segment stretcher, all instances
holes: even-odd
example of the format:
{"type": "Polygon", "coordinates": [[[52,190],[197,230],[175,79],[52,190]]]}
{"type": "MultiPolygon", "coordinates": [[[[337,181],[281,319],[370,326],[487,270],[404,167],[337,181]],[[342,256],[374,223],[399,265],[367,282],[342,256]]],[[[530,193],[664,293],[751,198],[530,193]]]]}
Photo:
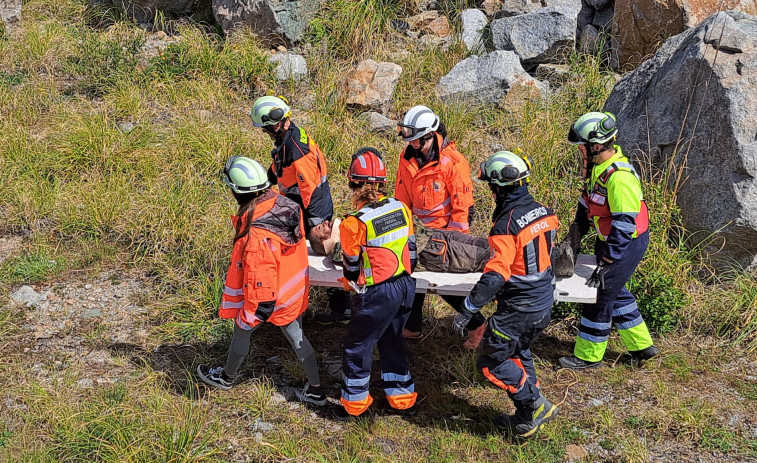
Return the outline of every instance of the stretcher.
{"type": "MultiPolygon", "coordinates": [[[[576,262],[574,275],[568,278],[557,277],[555,296],[558,302],[591,303],[596,302],[597,290],[586,286],[586,282],[592,274],[596,266],[595,256],[590,255],[579,255],[576,262]]],[[[480,277],[482,273],[470,273],[458,274],[421,271],[412,273],[417,282],[416,291],[431,294],[467,296],[480,277]]],[[[337,280],[343,276],[342,267],[334,264],[329,257],[314,254],[308,243],[308,248],[310,272],[310,285],[325,287],[342,287],[342,283],[337,280]]]]}

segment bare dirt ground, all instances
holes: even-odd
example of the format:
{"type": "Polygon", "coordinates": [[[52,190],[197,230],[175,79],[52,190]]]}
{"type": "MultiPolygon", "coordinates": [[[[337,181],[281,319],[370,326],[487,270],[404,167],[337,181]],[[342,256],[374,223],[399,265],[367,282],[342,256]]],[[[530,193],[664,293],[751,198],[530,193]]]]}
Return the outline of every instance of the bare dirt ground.
{"type": "MultiPolygon", "coordinates": [[[[539,372],[544,391],[561,409],[554,426],[575,436],[576,444],[566,446],[564,461],[757,462],[757,417],[753,412],[757,395],[757,358],[734,349],[724,351],[718,341],[685,335],[671,335],[658,341],[663,355],[639,369],[618,366],[580,373],[554,369],[558,358],[570,352],[572,344],[572,320],[555,322],[534,350],[540,361],[539,372]],[[632,457],[636,445],[638,458],[632,457]]],[[[148,303],[156,283],[137,269],[112,268],[96,272],[70,271],[52,281],[32,286],[19,285],[9,289],[6,310],[15,311],[18,330],[0,344],[5,364],[14,363],[28,374],[26,381],[51,389],[71,372],[82,399],[92,390],[128,380],[144,368],[162,372],[174,394],[185,395],[195,386],[194,367],[202,360],[223,361],[228,341],[210,345],[200,343],[177,345],[163,342],[156,333],[155,314],[148,303]]],[[[431,446],[423,428],[438,428],[442,422],[484,438],[492,433],[488,421],[499,413],[512,411],[504,392],[486,387],[473,369],[474,354],[463,350],[448,328],[451,314],[435,307],[425,325],[425,338],[409,344],[410,362],[421,400],[421,413],[408,421],[417,429],[407,438],[421,449],[431,446]]],[[[276,387],[275,401],[285,405],[288,414],[298,410],[327,438],[338,440],[345,428],[330,417],[337,400],[312,414],[291,401],[294,388],[304,381],[296,360],[281,334],[271,327],[256,334],[250,356],[242,369],[238,389],[252,388],[254,378],[268,378],[276,387]]],[[[345,326],[322,327],[307,319],[306,332],[319,355],[323,381],[333,398],[339,397],[340,341],[345,326]]],[[[239,411],[240,404],[225,403],[226,411],[238,414],[235,422],[261,440],[276,427],[275,422],[262,422],[239,411]]],[[[0,409],[9,429],[13,429],[14,417],[25,410],[22,399],[6,395],[0,401],[0,409]]],[[[12,255],[21,245],[21,239],[0,237],[0,261],[12,255]]],[[[402,440],[383,437],[380,443],[391,454],[402,440]]],[[[608,365],[623,352],[615,342],[606,356],[608,365]]],[[[208,400],[209,391],[200,385],[197,400],[208,400]]],[[[382,396],[377,384],[374,397],[382,396]]],[[[228,458],[243,457],[233,451],[228,458]]]]}

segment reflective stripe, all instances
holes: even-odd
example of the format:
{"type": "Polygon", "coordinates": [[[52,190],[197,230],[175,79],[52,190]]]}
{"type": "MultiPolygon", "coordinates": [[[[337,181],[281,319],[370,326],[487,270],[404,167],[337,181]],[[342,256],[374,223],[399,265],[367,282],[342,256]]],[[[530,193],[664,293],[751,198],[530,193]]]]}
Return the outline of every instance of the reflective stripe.
{"type": "Polygon", "coordinates": [[[274,309],[274,311],[286,307],[290,305],[298,299],[302,298],[308,288],[305,286],[298,291],[285,301],[277,304],[274,309]]]}
{"type": "Polygon", "coordinates": [[[371,268],[364,268],[363,273],[364,278],[366,278],[367,279],[372,277],[373,276],[371,268]]]}
{"type": "Polygon", "coordinates": [[[536,252],[534,242],[532,239],[525,247],[524,256],[527,274],[533,274],[538,273],[538,268],[536,258],[536,252]]]}
{"type": "Polygon", "coordinates": [[[292,288],[297,284],[302,282],[309,276],[309,272],[310,266],[304,268],[283,285],[281,287],[279,290],[279,294],[284,294],[292,288]]]}
{"type": "Polygon", "coordinates": [[[368,246],[381,246],[389,243],[396,240],[407,237],[409,227],[405,226],[397,229],[389,233],[381,235],[375,238],[366,241],[368,246]]]}
{"type": "Polygon", "coordinates": [[[241,329],[246,331],[250,331],[254,328],[253,327],[245,322],[244,322],[242,317],[243,311],[239,311],[236,316],[235,321],[237,325],[241,329]]]}
{"type": "Polygon", "coordinates": [[[244,301],[236,302],[226,301],[222,301],[221,304],[221,308],[224,309],[235,309],[242,308],[244,305],[244,301]]]}
{"type": "Polygon", "coordinates": [[[638,317],[634,319],[634,320],[617,324],[616,327],[617,325],[618,330],[628,330],[637,326],[644,322],[643,321],[642,317],[638,317]]]}
{"type": "Polygon", "coordinates": [[[475,306],[470,302],[468,297],[467,296],[464,300],[464,307],[469,311],[473,313],[479,312],[480,308],[475,306]]]}
{"type": "Polygon", "coordinates": [[[600,330],[607,330],[611,329],[611,322],[604,323],[591,321],[584,317],[581,317],[580,324],[586,327],[592,328],[600,330]]]}
{"type": "Polygon", "coordinates": [[[411,384],[408,388],[394,387],[390,387],[384,388],[384,391],[387,396],[399,396],[414,393],[414,384],[411,384]]]}
{"type": "Polygon", "coordinates": [[[428,215],[443,209],[445,207],[450,204],[451,198],[447,197],[443,202],[429,210],[417,208],[413,207],[413,212],[417,215],[428,215]]]}
{"type": "Polygon", "coordinates": [[[448,225],[448,227],[455,227],[462,230],[468,230],[469,228],[469,224],[470,223],[466,222],[461,223],[461,222],[450,221],[448,225]]]}
{"type": "Polygon", "coordinates": [[[359,255],[355,256],[352,256],[345,253],[343,253],[344,260],[345,260],[350,263],[360,262],[359,261],[359,255]]]}
{"type": "Polygon", "coordinates": [[[343,265],[346,270],[356,272],[354,271],[359,271],[360,267],[359,268],[359,263],[354,265],[352,265],[347,262],[344,262],[343,260],[343,265]]]}
{"type": "Polygon", "coordinates": [[[412,379],[410,374],[402,375],[394,373],[384,373],[382,372],[381,376],[382,380],[387,381],[393,381],[402,382],[409,381],[412,379]]]}
{"type": "Polygon", "coordinates": [[[514,282],[525,282],[527,283],[532,282],[536,282],[542,280],[547,274],[549,270],[544,271],[529,275],[511,275],[509,281],[514,282]]]}
{"type": "Polygon", "coordinates": [[[322,184],[327,182],[328,180],[328,175],[325,175],[321,177],[321,181],[320,183],[322,184]]]}
{"type": "Polygon", "coordinates": [[[364,378],[349,378],[343,375],[343,381],[346,386],[357,387],[364,386],[368,384],[370,380],[370,376],[368,376],[364,378]]]}
{"type": "Polygon", "coordinates": [[[618,309],[613,310],[612,315],[613,317],[617,317],[631,313],[638,309],[637,303],[635,302],[625,306],[618,309]]]}
{"type": "Polygon", "coordinates": [[[417,251],[409,251],[409,255],[410,259],[417,259],[417,251]]]}
{"type": "MultiPolygon", "coordinates": [[[[419,217],[421,221],[423,224],[427,224],[432,222],[436,220],[438,217],[419,217]]],[[[445,214],[447,215],[441,216],[442,217],[447,217],[451,215],[449,214],[445,214]]]]}
{"type": "Polygon", "coordinates": [[[578,336],[583,339],[594,343],[603,343],[609,340],[609,334],[604,336],[595,336],[579,331],[578,336]]]}
{"type": "Polygon", "coordinates": [[[244,294],[244,292],[243,288],[237,289],[231,288],[227,286],[224,286],[224,290],[223,294],[230,296],[240,296],[244,294]]]}
{"type": "Polygon", "coordinates": [[[615,221],[612,221],[611,226],[621,231],[632,233],[637,230],[636,229],[636,225],[632,223],[615,221]]]}
{"type": "Polygon", "coordinates": [[[341,398],[344,400],[350,402],[357,402],[365,400],[369,396],[369,391],[366,391],[355,394],[350,394],[343,390],[342,389],[341,398]]]}

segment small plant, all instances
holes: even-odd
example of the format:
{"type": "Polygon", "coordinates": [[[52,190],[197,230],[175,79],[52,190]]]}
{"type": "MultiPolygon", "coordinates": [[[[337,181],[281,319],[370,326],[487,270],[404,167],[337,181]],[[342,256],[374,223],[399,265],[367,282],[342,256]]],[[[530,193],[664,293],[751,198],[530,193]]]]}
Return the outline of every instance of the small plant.
{"type": "Polygon", "coordinates": [[[64,264],[57,258],[43,249],[35,249],[25,254],[8,259],[0,265],[0,282],[8,284],[23,283],[31,284],[46,280],[60,272],[64,269],[64,264]]]}

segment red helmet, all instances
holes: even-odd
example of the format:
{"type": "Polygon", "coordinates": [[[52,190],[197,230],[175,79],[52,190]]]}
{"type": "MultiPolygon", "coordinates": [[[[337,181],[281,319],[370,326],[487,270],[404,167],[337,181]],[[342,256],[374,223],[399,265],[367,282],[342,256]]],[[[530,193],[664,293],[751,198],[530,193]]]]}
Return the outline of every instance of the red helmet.
{"type": "Polygon", "coordinates": [[[356,152],[352,157],[351,165],[348,174],[348,178],[351,182],[360,183],[386,183],[386,168],[381,154],[377,149],[370,147],[363,147],[356,152]]]}

